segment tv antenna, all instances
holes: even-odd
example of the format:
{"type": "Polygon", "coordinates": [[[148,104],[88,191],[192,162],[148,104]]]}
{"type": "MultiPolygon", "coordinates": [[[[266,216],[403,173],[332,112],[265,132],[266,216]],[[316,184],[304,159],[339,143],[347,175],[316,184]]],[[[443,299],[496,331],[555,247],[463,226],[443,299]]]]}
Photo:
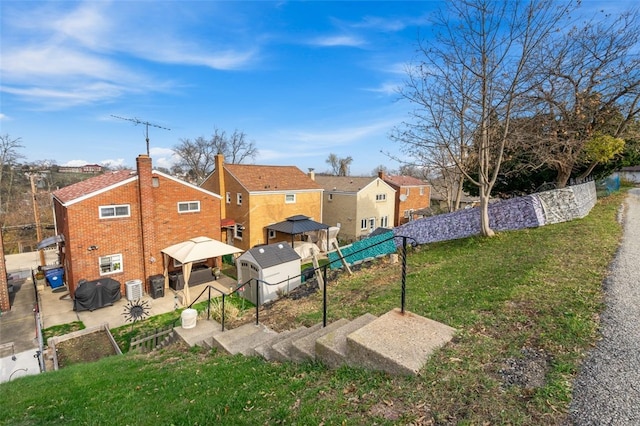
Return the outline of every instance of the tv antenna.
{"type": "Polygon", "coordinates": [[[133,122],[137,125],[140,124],[145,125],[145,131],[146,145],[147,155],[149,155],[149,126],[150,126],[166,130],[172,130],[169,128],[163,127],[149,122],[141,120],[137,118],[130,118],[122,117],[114,115],[111,115],[112,117],[133,122]]]}

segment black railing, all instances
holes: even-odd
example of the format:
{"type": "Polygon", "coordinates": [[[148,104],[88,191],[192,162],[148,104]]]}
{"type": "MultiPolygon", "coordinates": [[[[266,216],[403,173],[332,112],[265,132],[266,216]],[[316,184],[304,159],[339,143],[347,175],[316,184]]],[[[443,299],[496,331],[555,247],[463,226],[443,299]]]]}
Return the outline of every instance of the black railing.
{"type": "MultiPolygon", "coordinates": [[[[321,268],[322,274],[323,308],[322,306],[323,327],[327,327],[328,307],[327,287],[328,277],[327,270],[332,264],[343,261],[343,259],[371,249],[376,246],[387,242],[391,240],[401,240],[402,271],[401,274],[401,312],[405,314],[406,298],[407,249],[408,244],[408,240],[413,240],[412,246],[416,246],[417,242],[413,237],[400,235],[394,235],[384,240],[380,241],[375,244],[350,253],[347,255],[326,263],[318,268],[313,268],[314,276],[321,268]]],[[[211,298],[211,288],[222,295],[222,302],[221,323],[222,331],[225,331],[226,297],[234,294],[248,286],[250,286],[252,281],[256,281],[255,292],[255,324],[259,326],[260,296],[260,285],[275,286],[299,278],[306,274],[302,274],[288,278],[276,283],[272,283],[256,278],[252,278],[245,282],[236,285],[228,294],[210,285],[207,286],[190,304],[187,308],[191,308],[202,296],[208,290],[208,296],[207,319],[211,318],[210,314],[211,298]]],[[[179,317],[173,323],[174,327],[179,319],[179,317]]]]}

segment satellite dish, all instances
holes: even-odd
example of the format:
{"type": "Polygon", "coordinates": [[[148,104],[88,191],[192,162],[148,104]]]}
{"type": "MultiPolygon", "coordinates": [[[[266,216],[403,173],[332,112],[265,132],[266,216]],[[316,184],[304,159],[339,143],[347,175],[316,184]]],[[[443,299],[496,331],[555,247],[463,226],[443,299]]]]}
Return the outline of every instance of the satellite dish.
{"type": "Polygon", "coordinates": [[[400,201],[402,202],[406,201],[408,197],[407,196],[406,194],[401,194],[399,197],[400,201]]]}

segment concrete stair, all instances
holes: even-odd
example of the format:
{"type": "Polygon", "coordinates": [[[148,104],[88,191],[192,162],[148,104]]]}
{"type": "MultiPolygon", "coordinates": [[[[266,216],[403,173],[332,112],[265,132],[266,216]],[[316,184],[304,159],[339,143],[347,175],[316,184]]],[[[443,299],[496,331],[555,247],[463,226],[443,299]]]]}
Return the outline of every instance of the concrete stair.
{"type": "Polygon", "coordinates": [[[246,324],[231,330],[221,331],[221,326],[214,321],[199,321],[196,327],[201,331],[176,329],[176,334],[192,346],[197,345],[207,348],[218,348],[230,354],[242,354],[248,356],[259,356],[268,361],[295,362],[318,361],[333,369],[346,365],[387,372],[391,374],[416,375],[423,366],[433,351],[449,342],[455,333],[455,329],[427,318],[409,312],[401,313],[397,308],[379,317],[369,314],[363,315],[353,320],[340,319],[324,327],[320,323],[310,327],[303,327],[278,333],[263,325],[246,324]]]}

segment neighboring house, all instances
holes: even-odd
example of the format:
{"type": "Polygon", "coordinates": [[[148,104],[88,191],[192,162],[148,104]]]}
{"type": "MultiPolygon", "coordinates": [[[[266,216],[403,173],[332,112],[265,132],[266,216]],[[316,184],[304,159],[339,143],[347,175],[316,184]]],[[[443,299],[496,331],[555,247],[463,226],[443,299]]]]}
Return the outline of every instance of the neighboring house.
{"type": "Polygon", "coordinates": [[[324,188],[323,203],[324,224],[340,227],[339,236],[341,240],[348,240],[355,241],[367,236],[377,227],[391,228],[395,222],[395,197],[396,191],[388,184],[378,177],[362,177],[317,175],[314,180],[324,188]]]}
{"type": "Polygon", "coordinates": [[[206,236],[219,240],[221,235],[220,214],[221,199],[219,195],[182,181],[152,169],[152,159],[146,155],[140,155],[137,159],[137,171],[125,170],[106,173],[63,188],[53,193],[53,203],[57,235],[63,235],[64,243],[60,245],[60,258],[65,270],[66,283],[73,296],[79,281],[85,279],[89,281],[105,277],[119,281],[124,295],[126,281],[139,280],[145,282],[145,291],[149,291],[149,277],[164,273],[162,249],[197,236],[206,236]]]}
{"type": "Polygon", "coordinates": [[[415,211],[426,209],[430,207],[430,197],[431,189],[428,183],[411,176],[393,175],[385,175],[382,171],[378,173],[378,177],[384,181],[396,190],[395,197],[395,220],[392,226],[398,226],[413,220],[417,219],[419,215],[414,214],[415,211]]]}
{"type": "Polygon", "coordinates": [[[223,156],[218,153],[215,160],[215,169],[200,186],[205,189],[222,195],[221,217],[224,224],[231,228],[226,242],[245,251],[257,245],[291,241],[291,236],[273,231],[267,231],[266,227],[297,215],[303,215],[318,222],[322,222],[322,188],[296,166],[275,166],[232,164],[225,164],[223,156]]]}
{"type": "Polygon", "coordinates": [[[103,167],[99,165],[95,164],[79,166],[61,166],[57,169],[59,173],[100,173],[103,171],[103,167]]]}
{"type": "MultiPolygon", "coordinates": [[[[427,212],[422,216],[427,217],[434,214],[447,213],[453,211],[453,201],[457,194],[457,185],[453,187],[437,180],[434,180],[430,182],[432,183],[430,192],[431,204],[430,212],[427,212]]],[[[479,197],[472,197],[463,191],[461,194],[459,205],[459,209],[471,208],[479,204],[479,197]]]]}

